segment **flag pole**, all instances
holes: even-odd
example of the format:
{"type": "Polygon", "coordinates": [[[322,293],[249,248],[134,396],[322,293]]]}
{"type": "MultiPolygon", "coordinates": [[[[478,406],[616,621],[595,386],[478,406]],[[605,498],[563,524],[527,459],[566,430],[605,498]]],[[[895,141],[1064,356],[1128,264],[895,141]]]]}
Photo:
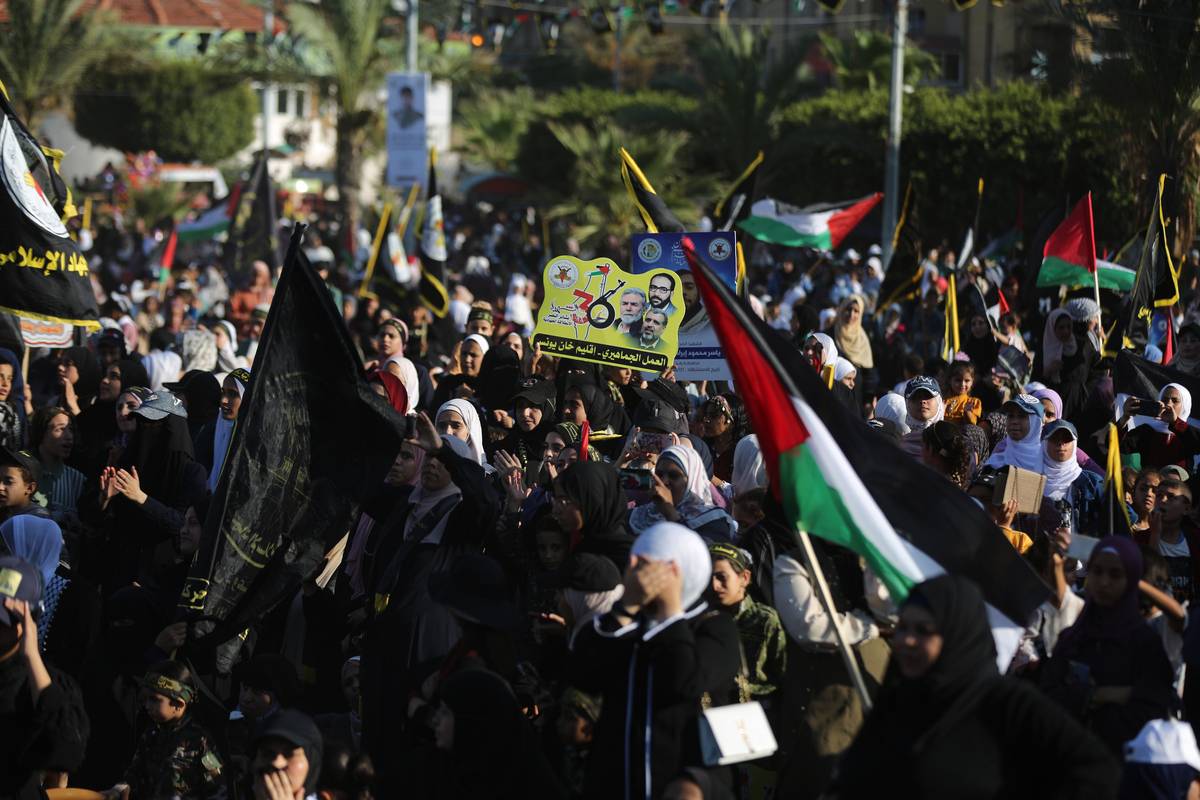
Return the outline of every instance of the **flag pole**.
{"type": "Polygon", "coordinates": [[[797,525],[796,533],[801,545],[800,552],[824,610],[829,616],[838,641],[838,648],[854,687],[860,696],[863,707],[864,715],[872,709],[872,701],[856,657],[849,643],[841,622],[826,579],[817,559],[809,534],[797,525]]]}

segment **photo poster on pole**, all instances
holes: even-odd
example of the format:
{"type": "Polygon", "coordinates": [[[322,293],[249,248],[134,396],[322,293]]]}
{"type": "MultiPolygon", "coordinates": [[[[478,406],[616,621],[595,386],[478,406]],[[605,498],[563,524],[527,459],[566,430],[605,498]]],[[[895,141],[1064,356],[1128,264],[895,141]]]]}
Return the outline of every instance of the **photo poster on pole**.
{"type": "Polygon", "coordinates": [[[544,301],[539,309],[533,340],[543,353],[606,365],[662,373],[675,360],[684,295],[676,275],[665,269],[630,274],[608,259],[585,261],[569,256],[557,256],[548,261],[543,274],[544,301]]]}
{"type": "Polygon", "coordinates": [[[429,73],[390,73],[387,77],[387,105],[386,136],[387,156],[386,185],[406,191],[414,182],[424,186],[428,173],[427,112],[430,78],[429,73]]]}
{"type": "Polygon", "coordinates": [[[679,344],[675,362],[677,378],[684,380],[732,380],[732,376],[707,312],[703,307],[695,282],[688,268],[681,243],[683,237],[688,235],[694,243],[697,255],[732,289],[737,290],[737,273],[736,234],[730,231],[714,232],[637,234],[632,236],[631,246],[632,258],[631,271],[636,274],[659,269],[669,269],[678,274],[683,299],[682,318],[679,330],[679,344]]]}

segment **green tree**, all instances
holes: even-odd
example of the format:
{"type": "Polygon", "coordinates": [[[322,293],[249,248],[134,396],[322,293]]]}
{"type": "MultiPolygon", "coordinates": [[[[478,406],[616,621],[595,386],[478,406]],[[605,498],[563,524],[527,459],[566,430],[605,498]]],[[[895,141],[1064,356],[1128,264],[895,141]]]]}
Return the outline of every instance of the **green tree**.
{"type": "Polygon", "coordinates": [[[514,166],[523,137],[533,115],[534,100],[532,91],[526,88],[504,92],[494,92],[483,95],[463,106],[456,124],[462,150],[468,162],[500,171],[509,171],[514,166]]]}
{"type": "Polygon", "coordinates": [[[238,152],[252,141],[254,117],[257,105],[254,92],[246,85],[242,75],[196,61],[130,63],[115,58],[91,69],[74,96],[77,131],[90,141],[125,151],[156,150],[165,160],[216,163],[238,152]]]}
{"type": "Polygon", "coordinates": [[[6,86],[12,104],[27,126],[35,132],[43,113],[61,106],[90,67],[104,52],[107,29],[105,17],[94,9],[82,11],[83,0],[7,0],[7,22],[0,26],[0,78],[6,86]]]}
{"type": "Polygon", "coordinates": [[[305,38],[329,60],[327,79],[336,104],[336,127],[335,180],[345,224],[353,230],[357,228],[361,215],[361,183],[364,148],[372,127],[377,126],[381,117],[376,92],[383,82],[389,63],[394,63],[398,57],[398,43],[384,36],[384,19],[390,8],[390,0],[324,0],[317,6],[295,3],[288,4],[288,15],[294,33],[305,38]]]}
{"type": "Polygon", "coordinates": [[[1180,221],[1167,232],[1174,238],[1173,248],[1177,257],[1190,245],[1196,228],[1196,194],[1200,174],[1200,4],[1194,0],[1163,0],[1150,4],[1137,0],[1084,0],[1059,6],[1060,11],[1089,39],[1093,50],[1080,60],[1088,90],[1109,102],[1126,147],[1126,170],[1130,190],[1137,193],[1143,220],[1148,213],[1160,172],[1170,176],[1162,201],[1165,216],[1180,221]]]}
{"type": "Polygon", "coordinates": [[[695,66],[701,78],[702,92],[693,130],[705,144],[708,156],[718,172],[731,177],[741,172],[760,150],[766,151],[769,160],[763,168],[764,176],[774,169],[774,146],[778,140],[778,120],[780,112],[814,89],[810,73],[805,62],[808,47],[795,46],[776,53],[769,52],[769,37],[766,32],[756,33],[748,29],[719,25],[693,39],[695,66]]]}
{"type": "MultiPolygon", "coordinates": [[[[848,38],[843,39],[826,32],[820,34],[821,45],[832,66],[837,87],[846,90],[872,90],[889,87],[890,82],[892,59],[892,37],[884,32],[867,30],[853,30],[848,38]]],[[[904,83],[911,86],[938,73],[938,62],[934,56],[906,42],[904,61],[904,83]]]]}
{"type": "Polygon", "coordinates": [[[566,199],[551,210],[550,217],[566,219],[573,226],[573,233],[585,248],[595,248],[610,234],[622,241],[631,234],[644,229],[641,218],[628,195],[621,178],[619,149],[624,146],[634,157],[663,200],[686,223],[693,223],[699,218],[699,209],[694,198],[707,196],[711,189],[711,182],[691,176],[682,166],[682,156],[690,138],[685,134],[661,131],[647,134],[635,134],[613,126],[602,126],[594,130],[583,124],[550,123],[549,128],[556,139],[575,159],[570,175],[571,189],[566,199]]]}

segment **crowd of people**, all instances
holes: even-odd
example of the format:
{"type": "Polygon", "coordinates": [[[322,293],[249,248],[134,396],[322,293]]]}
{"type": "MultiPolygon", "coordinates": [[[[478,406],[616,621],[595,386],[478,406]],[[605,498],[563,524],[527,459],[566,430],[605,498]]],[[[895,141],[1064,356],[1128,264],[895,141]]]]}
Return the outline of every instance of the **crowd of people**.
{"type": "MultiPolygon", "coordinates": [[[[857,555],[814,536],[814,556],[834,601],[830,608],[776,493],[744,401],[746,387],[549,357],[531,342],[546,248],[517,216],[461,208],[448,214],[451,313],[440,321],[415,299],[394,307],[357,293],[364,255],[339,258],[329,243],[348,238],[319,224],[305,242],[308,259],[326,280],[363,360],[366,379],[413,431],[350,521],[345,550],[330,579],[312,577],[257,624],[231,673],[205,673],[188,655],[195,621],[179,614],[178,597],[206,534],[203,523],[233,442],[279,266],[258,261],[239,285],[204,256],[160,279],[146,269],[153,236],[116,225],[87,238],[104,327],[73,348],[0,351],[0,738],[0,797],[33,798],[52,788],[86,786],[112,798],[541,798],[1192,797],[1200,793],[1200,755],[1190,723],[1200,715],[1199,626],[1189,625],[1190,599],[1200,585],[1200,520],[1193,498],[1200,433],[1190,426],[1191,394],[1177,382],[1117,407],[1097,303],[1081,292],[1025,303],[1019,260],[973,261],[958,278],[959,348],[946,341],[945,293],[954,253],[929,251],[912,297],[880,298],[883,270],[877,246],[860,255],[754,247],[746,290],[765,320],[795,343],[847,410],[895,447],[895,469],[919,461],[976,499],[1051,591],[1013,654],[997,651],[982,591],[963,576],[942,575],[895,599],[857,555]],[[767,757],[723,767],[701,748],[708,709],[757,702],[778,745],[767,757]],[[996,478],[1015,467],[1045,478],[1038,512],[994,502],[996,478]],[[1117,422],[1126,471],[1120,536],[1105,498],[1107,424],[1117,422]],[[865,698],[850,675],[838,643],[844,637],[867,684],[865,698]],[[1014,310],[988,310],[1001,290],[1014,310]]],[[[1200,378],[1200,323],[1182,303],[1173,368],[1200,378]]],[[[622,326],[641,336],[656,295],[621,297],[622,326]]],[[[929,508],[928,524],[952,538],[956,522],[929,508]]]]}

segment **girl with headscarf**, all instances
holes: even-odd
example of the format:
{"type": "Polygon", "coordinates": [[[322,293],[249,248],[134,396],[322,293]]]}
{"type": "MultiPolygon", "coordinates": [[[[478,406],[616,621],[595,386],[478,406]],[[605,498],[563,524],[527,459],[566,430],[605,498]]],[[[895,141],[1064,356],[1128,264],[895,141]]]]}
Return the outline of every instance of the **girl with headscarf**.
{"type": "Polygon", "coordinates": [[[1042,687],[1104,741],[1113,754],[1120,757],[1123,747],[1149,720],[1170,717],[1180,701],[1173,688],[1173,671],[1159,634],[1147,624],[1139,609],[1139,583],[1144,565],[1138,546],[1130,539],[1112,536],[1101,539],[1088,559],[1084,610],[1074,625],[1062,632],[1041,677],[1042,687]]]}
{"type": "Polygon", "coordinates": [[[601,452],[612,458],[619,452],[622,445],[621,439],[610,435],[625,436],[632,425],[624,408],[614,403],[606,381],[598,370],[591,370],[592,365],[587,365],[589,369],[583,373],[572,371],[560,370],[556,380],[560,393],[557,405],[560,421],[573,423],[582,427],[584,421],[588,423],[593,444],[600,438],[608,441],[609,445],[598,447],[601,452]]]}
{"type": "Polygon", "coordinates": [[[481,374],[484,360],[490,349],[490,344],[487,338],[479,334],[470,334],[463,339],[459,346],[457,362],[459,372],[441,376],[434,397],[435,404],[443,404],[450,399],[473,396],[482,391],[486,382],[485,376],[481,374]]]}
{"type": "Polygon", "coordinates": [[[1168,366],[1194,376],[1200,376],[1200,324],[1193,319],[1184,323],[1180,328],[1177,335],[1178,348],[1172,360],[1168,366]]]}
{"type": "Polygon", "coordinates": [[[713,705],[733,703],[731,687],[741,665],[736,623],[730,615],[710,611],[702,597],[711,580],[712,564],[706,544],[696,533],[678,524],[663,521],[646,529],[635,541],[625,574],[623,595],[610,612],[599,617],[579,634],[572,657],[571,684],[583,691],[601,694],[605,711],[597,725],[586,779],[586,798],[659,798],[666,786],[685,766],[702,764],[697,739],[702,695],[707,693],[713,705]]]}
{"type": "Polygon", "coordinates": [[[117,412],[118,398],[127,389],[135,387],[145,387],[149,380],[146,372],[140,361],[133,359],[122,359],[107,366],[101,379],[96,401],[75,419],[78,436],[69,462],[86,476],[94,475],[107,464],[109,450],[120,433],[117,426],[117,412]]]}
{"type": "Polygon", "coordinates": [[[700,456],[693,448],[676,445],[662,451],[655,466],[652,500],[633,509],[629,518],[629,526],[637,536],[659,523],[665,521],[679,523],[697,532],[708,541],[733,541],[737,531],[736,523],[724,510],[714,505],[709,488],[709,482],[700,456]]]}
{"type": "Polygon", "coordinates": [[[633,540],[625,524],[627,508],[625,496],[620,487],[618,473],[612,465],[603,462],[590,460],[575,463],[564,469],[553,484],[553,500],[551,512],[561,528],[568,534],[573,552],[605,556],[620,570],[628,564],[628,557],[633,540]]]}
{"type": "Polygon", "coordinates": [[[1158,395],[1159,407],[1153,416],[1145,414],[1145,410],[1134,405],[1134,398],[1127,400],[1117,427],[1123,433],[1120,444],[1123,453],[1140,453],[1142,467],[1161,468],[1175,463],[1190,471],[1194,457],[1200,453],[1200,430],[1188,424],[1192,407],[1192,400],[1189,390],[1180,384],[1170,383],[1161,389],[1158,395]],[[1130,430],[1126,430],[1131,419],[1138,424],[1130,430]]]}
{"type": "Polygon", "coordinates": [[[999,348],[996,337],[986,314],[982,312],[975,312],[970,315],[965,332],[965,336],[961,344],[962,351],[967,355],[974,366],[977,374],[988,374],[996,363],[999,348]]]}
{"type": "Polygon", "coordinates": [[[735,393],[729,392],[711,397],[703,404],[700,411],[703,442],[708,445],[713,461],[713,474],[721,483],[728,482],[732,476],[735,445],[749,433],[749,421],[744,402],[735,393]]]}
{"type": "Polygon", "coordinates": [[[50,404],[63,407],[73,415],[77,415],[92,403],[97,391],[100,378],[99,362],[95,354],[85,346],[77,346],[63,350],[58,359],[58,376],[60,391],[57,401],[50,404]]]}
{"type": "Polygon", "coordinates": [[[362,681],[364,716],[364,743],[371,754],[395,752],[403,737],[394,720],[407,718],[408,689],[418,688],[396,684],[409,677],[413,667],[445,656],[461,639],[461,629],[449,609],[433,600],[428,589],[434,576],[447,572],[465,554],[479,552],[496,528],[500,502],[476,457],[462,438],[440,434],[426,415],[420,413],[416,420],[416,437],[407,443],[425,450],[418,487],[377,526],[364,552],[365,607],[368,618],[363,639],[362,681]]]}
{"type": "Polygon", "coordinates": [[[906,414],[903,425],[909,430],[901,438],[901,448],[915,458],[920,458],[924,447],[923,436],[924,430],[944,419],[945,405],[938,383],[933,377],[920,376],[909,381],[905,388],[905,406],[906,414]]]}
{"type": "Polygon", "coordinates": [[[215,492],[219,481],[232,440],[241,404],[250,380],[250,372],[239,368],[228,374],[222,384],[219,413],[212,423],[200,432],[196,458],[208,471],[207,485],[210,492],[215,492]]]}
{"type": "Polygon", "coordinates": [[[392,408],[400,414],[408,414],[408,395],[403,383],[397,376],[385,370],[376,370],[369,373],[367,377],[368,382],[376,392],[385,399],[392,408]]]}
{"type": "Polygon", "coordinates": [[[352,602],[360,602],[366,595],[365,577],[366,569],[365,558],[368,542],[372,541],[373,532],[399,505],[405,504],[420,481],[420,474],[426,452],[421,447],[405,442],[402,446],[381,485],[371,493],[363,503],[362,510],[346,553],[344,570],[349,581],[352,602]]]}
{"type": "Polygon", "coordinates": [[[27,422],[24,380],[20,361],[14,352],[0,347],[0,446],[12,451],[23,449],[27,422]]]}
{"type": "Polygon", "coordinates": [[[1026,682],[998,675],[995,648],[982,592],[970,580],[956,575],[943,575],[914,587],[901,608],[885,682],[856,739],[843,756],[828,795],[846,800],[887,797],[948,797],[963,798],[1111,796],[1120,768],[1097,740],[1026,682]]]}
{"type": "Polygon", "coordinates": [[[463,399],[454,399],[443,403],[438,409],[435,419],[435,424],[439,433],[455,437],[466,444],[473,460],[486,469],[488,468],[484,453],[484,442],[478,410],[470,401],[463,399]]]}
{"type": "Polygon", "coordinates": [[[521,372],[520,359],[510,347],[502,346],[489,349],[484,357],[478,377],[479,386],[476,396],[482,407],[484,415],[487,451],[492,452],[492,442],[505,436],[512,429],[514,422],[508,411],[512,410],[513,399],[521,383],[521,372]]]}
{"type": "MultiPolygon", "coordinates": [[[[839,305],[833,331],[833,339],[837,347],[838,355],[848,361],[856,368],[857,382],[869,390],[874,387],[874,361],[870,339],[863,327],[862,320],[867,310],[866,300],[860,295],[852,294],[839,305]]],[[[856,396],[861,396],[861,389],[856,396]]]]}
{"type": "Polygon", "coordinates": [[[1086,323],[1076,322],[1067,309],[1057,309],[1048,316],[1043,335],[1043,359],[1039,365],[1041,378],[1046,385],[1058,392],[1062,399],[1062,418],[1075,419],[1086,403],[1091,372],[1100,359],[1099,349],[1086,329],[1086,323]]]}
{"type": "MultiPolygon", "coordinates": [[[[1044,496],[1055,503],[1064,502],[1070,506],[1072,518],[1072,530],[1089,531],[1102,529],[1104,517],[1107,513],[1107,504],[1103,503],[1104,476],[1083,468],[1077,460],[1078,433],[1074,425],[1064,420],[1060,420],[1046,427],[1043,442],[1043,465],[1042,472],[1046,478],[1044,496]]],[[[1055,524],[1050,528],[1057,527],[1057,520],[1052,520],[1055,524]]]]}
{"type": "Polygon", "coordinates": [[[38,622],[38,634],[39,644],[44,647],[59,596],[66,582],[56,582],[56,576],[63,547],[63,536],[59,526],[54,520],[23,514],[11,518],[0,524],[0,537],[7,552],[26,561],[36,569],[42,578],[42,614],[38,622]]]}
{"type": "Polygon", "coordinates": [[[1043,408],[1036,398],[1029,395],[1020,395],[1002,407],[1006,415],[1006,437],[993,451],[985,466],[997,469],[1012,466],[1041,474],[1044,456],[1041,440],[1043,408]]]}
{"type": "Polygon", "coordinates": [[[825,333],[816,332],[808,334],[803,343],[802,351],[814,368],[828,384],[832,381],[832,371],[839,355],[837,347],[833,339],[825,333]]]}
{"type": "Polygon", "coordinates": [[[521,381],[521,388],[511,395],[506,404],[511,412],[512,431],[496,445],[496,450],[505,452],[515,457],[524,469],[536,471],[540,463],[546,437],[553,429],[555,424],[554,405],[555,388],[553,382],[526,378],[521,381]]]}
{"type": "Polygon", "coordinates": [[[731,482],[733,489],[733,496],[735,497],[757,488],[768,487],[769,479],[757,434],[752,434],[740,440],[735,447],[731,482]]]}
{"type": "Polygon", "coordinates": [[[248,364],[245,357],[237,355],[238,342],[236,329],[232,322],[225,320],[217,320],[214,324],[212,330],[217,351],[217,365],[214,371],[223,375],[237,368],[247,368],[248,364]]]}

